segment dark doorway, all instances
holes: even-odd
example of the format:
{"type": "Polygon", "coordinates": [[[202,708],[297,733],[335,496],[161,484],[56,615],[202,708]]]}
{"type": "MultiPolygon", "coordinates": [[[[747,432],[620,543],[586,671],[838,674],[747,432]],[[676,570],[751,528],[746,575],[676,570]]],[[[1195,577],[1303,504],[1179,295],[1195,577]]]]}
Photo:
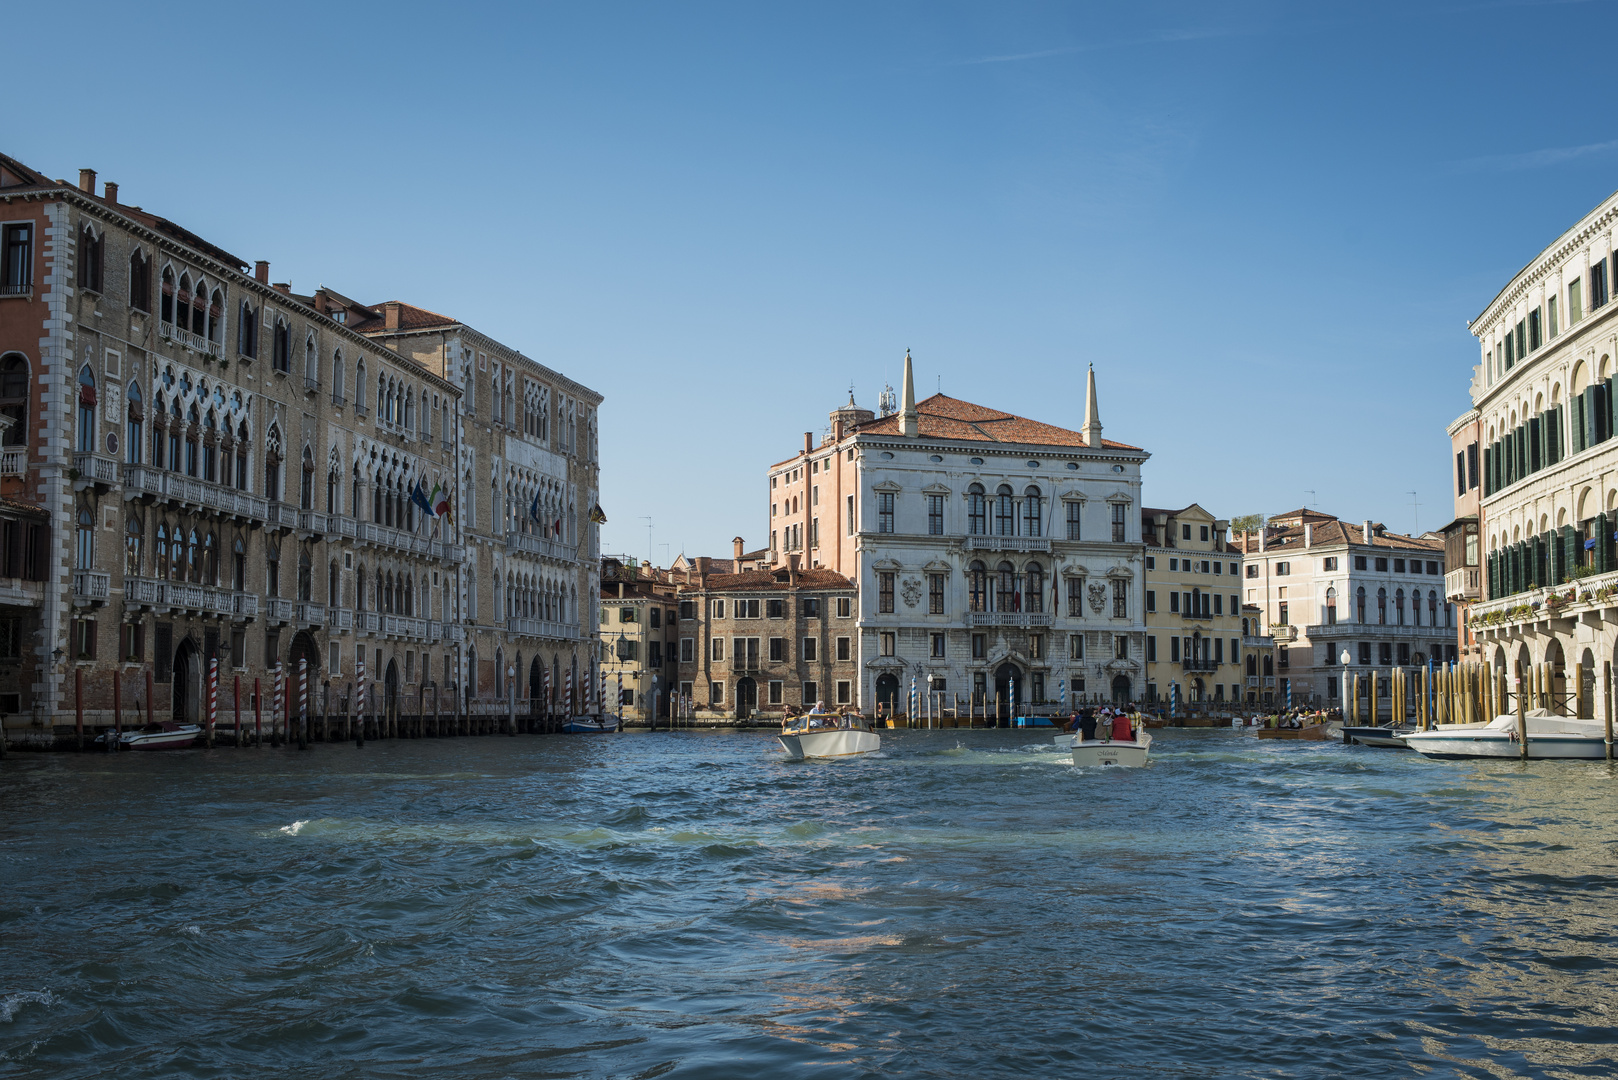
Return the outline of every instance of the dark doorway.
{"type": "Polygon", "coordinates": [[[390,659],[387,665],[384,678],[384,707],[388,715],[393,715],[398,706],[399,696],[399,675],[396,661],[390,659]]]}
{"type": "Polygon", "coordinates": [[[202,720],[201,708],[202,696],[202,659],[200,653],[191,639],[185,637],[177,648],[172,671],[171,695],[172,705],[172,717],[175,722],[200,724],[202,720]]]}
{"type": "Polygon", "coordinates": [[[543,669],[536,654],[531,661],[529,669],[528,682],[531,711],[538,713],[544,711],[543,692],[543,669]]]}
{"type": "Polygon", "coordinates": [[[1007,721],[1016,714],[1016,705],[1022,701],[1022,673],[1017,666],[1008,662],[1000,666],[995,673],[995,690],[997,697],[996,719],[1007,721]]]}
{"type": "Polygon", "coordinates": [[[736,692],[736,707],[738,719],[748,719],[757,708],[757,686],[755,680],[749,676],[738,680],[736,692]]]}
{"type": "Polygon", "coordinates": [[[899,684],[897,676],[890,673],[886,673],[879,676],[876,682],[876,699],[878,706],[882,708],[884,715],[892,715],[896,709],[899,695],[899,684]]]}
{"type": "Polygon", "coordinates": [[[1131,700],[1131,681],[1126,675],[1117,675],[1112,681],[1111,686],[1113,704],[1123,704],[1131,700]]]}

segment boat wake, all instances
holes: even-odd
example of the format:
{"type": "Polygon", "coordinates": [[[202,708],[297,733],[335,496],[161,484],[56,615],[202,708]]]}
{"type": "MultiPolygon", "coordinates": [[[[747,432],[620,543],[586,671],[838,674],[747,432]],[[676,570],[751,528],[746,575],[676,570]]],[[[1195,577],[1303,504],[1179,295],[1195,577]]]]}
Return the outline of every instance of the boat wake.
{"type": "Polygon", "coordinates": [[[31,1004],[37,1004],[48,1008],[55,1003],[54,995],[47,991],[20,991],[0,997],[0,1023],[9,1023],[24,1006],[31,1004]]]}

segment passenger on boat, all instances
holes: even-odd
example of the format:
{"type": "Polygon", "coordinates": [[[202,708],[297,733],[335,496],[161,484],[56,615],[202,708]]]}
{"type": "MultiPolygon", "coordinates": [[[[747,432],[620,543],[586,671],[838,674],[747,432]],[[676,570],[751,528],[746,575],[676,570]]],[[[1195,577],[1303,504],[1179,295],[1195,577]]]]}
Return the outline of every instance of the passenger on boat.
{"type": "Polygon", "coordinates": [[[1112,723],[1112,740],[1117,741],[1134,741],[1135,737],[1131,729],[1130,721],[1127,715],[1120,713],[1114,716],[1112,723]]]}
{"type": "Polygon", "coordinates": [[[1094,710],[1084,710],[1079,719],[1080,730],[1084,741],[1092,741],[1096,738],[1097,726],[1097,718],[1094,710]]]}

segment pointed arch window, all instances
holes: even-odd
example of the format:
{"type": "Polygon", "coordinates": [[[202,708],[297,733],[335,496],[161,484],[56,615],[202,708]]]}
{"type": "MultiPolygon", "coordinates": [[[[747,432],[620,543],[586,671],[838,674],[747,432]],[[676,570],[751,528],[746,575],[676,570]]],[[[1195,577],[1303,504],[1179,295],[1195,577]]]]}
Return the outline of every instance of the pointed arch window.
{"type": "Polygon", "coordinates": [[[271,425],[266,441],[265,480],[265,495],[269,501],[279,501],[281,497],[280,468],[282,459],[281,438],[278,426],[271,425]]]}
{"type": "Polygon", "coordinates": [[[249,489],[249,479],[248,461],[249,439],[247,426],[244,421],[238,428],[236,446],[235,486],[240,490],[245,491],[249,489]]]}
{"type": "Polygon", "coordinates": [[[28,410],[29,384],[29,364],[23,354],[12,352],[0,359],[0,413],[10,418],[13,422],[3,435],[4,445],[21,446],[27,443],[28,434],[25,420],[28,410]]]}
{"type": "Polygon", "coordinates": [[[192,477],[198,476],[199,459],[198,454],[198,440],[200,428],[200,417],[197,407],[194,403],[189,409],[185,434],[184,458],[186,475],[192,477]]]}
{"type": "Polygon", "coordinates": [[[202,565],[203,583],[213,586],[219,585],[219,557],[217,537],[214,533],[210,532],[203,538],[202,557],[202,565]]]}
{"type": "Polygon", "coordinates": [[[186,580],[194,584],[202,584],[202,566],[199,550],[201,546],[198,531],[193,527],[187,531],[186,536],[185,561],[186,565],[186,580]]]}
{"type": "Polygon", "coordinates": [[[310,333],[306,338],[305,349],[305,373],[306,385],[311,389],[319,386],[319,368],[318,351],[314,335],[310,333]]]}
{"type": "Polygon", "coordinates": [[[203,479],[213,483],[218,481],[218,447],[218,427],[214,412],[211,408],[205,416],[202,446],[203,468],[203,479]]]}
{"type": "Polygon", "coordinates": [[[272,368],[283,373],[290,371],[290,327],[284,318],[277,317],[272,334],[272,368]]]}
{"type": "Polygon", "coordinates": [[[334,404],[341,405],[345,403],[346,383],[346,374],[344,361],[340,350],[335,350],[332,365],[332,392],[334,404]]]}
{"type": "Polygon", "coordinates": [[[164,524],[159,523],[156,531],[154,555],[155,561],[154,569],[155,575],[160,580],[168,577],[170,571],[169,560],[169,554],[167,546],[168,532],[164,524]]]}
{"type": "Polygon", "coordinates": [[[81,368],[78,379],[78,440],[77,447],[80,452],[94,452],[96,435],[96,381],[91,367],[87,364],[81,368]]]}
{"type": "Polygon", "coordinates": [[[129,303],[132,308],[149,314],[151,310],[151,293],[150,262],[140,247],[136,246],[131,252],[129,263],[129,303]]]}
{"type": "Polygon", "coordinates": [[[214,289],[209,297],[206,313],[206,335],[209,342],[215,345],[222,345],[223,333],[224,299],[223,294],[219,289],[214,289]]]}
{"type": "Polygon", "coordinates": [[[302,544],[299,549],[299,557],[297,575],[297,598],[301,601],[307,602],[312,600],[312,563],[309,544],[302,544]]]}
{"type": "Polygon", "coordinates": [[[355,407],[357,411],[362,412],[367,408],[366,397],[367,386],[366,381],[366,372],[364,360],[360,358],[356,366],[356,388],[355,407]]]}
{"type": "Polygon", "coordinates": [[[182,467],[180,447],[183,433],[183,425],[179,399],[177,395],[170,404],[167,441],[168,447],[166,468],[171,471],[180,471],[182,467]]]}
{"type": "Polygon", "coordinates": [[[177,290],[172,268],[165,266],[161,275],[160,320],[166,323],[173,323],[175,318],[177,290]]]}
{"type": "Polygon", "coordinates": [[[126,518],[125,541],[125,549],[126,559],[124,571],[126,577],[138,577],[143,575],[143,526],[138,516],[132,513],[126,518]]]}
{"type": "Polygon", "coordinates": [[[85,222],[81,227],[79,234],[77,269],[77,284],[81,288],[100,293],[102,289],[103,267],[104,234],[98,234],[90,222],[85,222]]]}
{"type": "Polygon", "coordinates": [[[257,310],[245,298],[239,305],[237,349],[238,354],[247,359],[255,359],[257,355],[259,330],[257,310]]]}
{"type": "Polygon", "coordinates": [[[242,539],[238,538],[234,541],[233,548],[232,581],[234,590],[240,592],[246,590],[245,573],[246,562],[244,545],[242,539]]]}
{"type": "Polygon", "coordinates": [[[127,404],[126,409],[127,418],[126,443],[125,451],[127,464],[138,465],[142,463],[144,443],[143,418],[144,414],[140,388],[138,381],[130,381],[126,391],[127,404]]]}

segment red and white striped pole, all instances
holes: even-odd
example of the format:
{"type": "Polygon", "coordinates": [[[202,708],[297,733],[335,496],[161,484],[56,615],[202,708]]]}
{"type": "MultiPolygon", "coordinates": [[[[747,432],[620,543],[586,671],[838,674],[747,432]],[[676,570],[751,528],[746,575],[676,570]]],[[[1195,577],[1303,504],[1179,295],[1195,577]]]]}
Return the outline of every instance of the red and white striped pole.
{"type": "Polygon", "coordinates": [[[276,745],[278,740],[278,728],[283,708],[283,664],[278,660],[274,670],[274,708],[272,712],[272,729],[271,733],[272,745],[276,745]]]}
{"type": "Polygon", "coordinates": [[[218,657],[210,657],[209,664],[208,705],[207,718],[208,733],[207,738],[210,745],[212,744],[216,721],[217,709],[218,657]]]}
{"type": "Polygon", "coordinates": [[[298,663],[299,689],[299,741],[300,749],[308,749],[308,722],[307,665],[307,658],[300,657],[298,663]]]}
{"type": "Polygon", "coordinates": [[[362,648],[357,658],[355,714],[357,721],[357,745],[363,745],[365,730],[366,678],[365,661],[362,648]]]}

